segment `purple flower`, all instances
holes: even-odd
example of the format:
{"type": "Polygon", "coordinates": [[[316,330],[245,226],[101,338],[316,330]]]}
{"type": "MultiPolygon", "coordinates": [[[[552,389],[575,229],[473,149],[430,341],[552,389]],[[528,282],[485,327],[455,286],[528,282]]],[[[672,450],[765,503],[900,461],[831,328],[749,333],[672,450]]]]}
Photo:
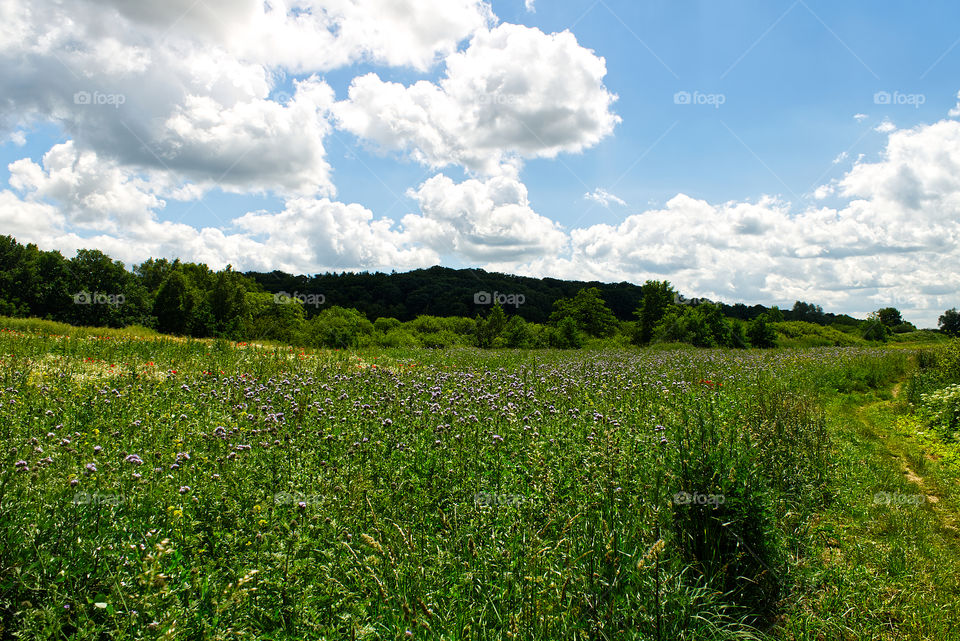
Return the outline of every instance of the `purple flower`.
{"type": "Polygon", "coordinates": [[[127,462],[138,466],[143,464],[142,459],[138,455],[134,454],[129,454],[124,460],[127,462]]]}
{"type": "Polygon", "coordinates": [[[494,443],[501,442],[504,440],[502,436],[495,434],[494,433],[493,438],[494,443]]]}
{"type": "Polygon", "coordinates": [[[95,464],[91,462],[85,465],[86,473],[92,473],[97,472],[97,468],[95,464]]]}
{"type": "Polygon", "coordinates": [[[179,492],[181,495],[185,494],[190,491],[190,487],[188,486],[182,486],[179,488],[179,492]]]}
{"type": "Polygon", "coordinates": [[[93,449],[94,454],[98,454],[102,451],[102,447],[98,445],[97,447],[96,445],[93,449]]]}

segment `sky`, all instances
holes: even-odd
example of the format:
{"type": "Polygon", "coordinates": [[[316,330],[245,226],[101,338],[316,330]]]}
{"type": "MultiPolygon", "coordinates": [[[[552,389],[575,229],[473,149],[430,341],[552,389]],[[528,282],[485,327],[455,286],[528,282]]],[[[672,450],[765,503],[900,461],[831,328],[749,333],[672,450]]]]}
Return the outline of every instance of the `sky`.
{"type": "Polygon", "coordinates": [[[667,279],[686,296],[790,307],[797,299],[821,304],[825,310],[859,316],[892,304],[920,327],[936,327],[938,315],[960,302],[960,4],[946,0],[911,3],[810,0],[169,0],[158,4],[131,0],[0,0],[0,233],[72,256],[78,248],[96,248],[131,266],[152,257],[180,258],[220,268],[312,274],[333,271],[402,271],[439,264],[534,276],[611,282],[667,279]]]}

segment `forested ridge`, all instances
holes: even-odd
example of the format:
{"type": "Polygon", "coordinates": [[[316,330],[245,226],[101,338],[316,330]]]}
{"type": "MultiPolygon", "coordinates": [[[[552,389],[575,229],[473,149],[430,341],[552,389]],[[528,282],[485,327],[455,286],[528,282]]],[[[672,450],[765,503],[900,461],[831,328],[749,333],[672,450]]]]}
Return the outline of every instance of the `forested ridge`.
{"type": "MultiPolygon", "coordinates": [[[[703,346],[766,346],[776,340],[770,323],[782,334],[800,331],[792,322],[820,325],[823,342],[841,345],[851,333],[868,340],[881,340],[892,333],[916,330],[890,307],[865,320],[823,311],[819,305],[798,300],[791,309],[708,301],[676,292],[667,281],[605,283],[534,278],[469,269],[454,269],[438,266],[401,273],[344,272],[294,276],[280,271],[239,273],[229,266],[216,272],[204,264],[152,258],[129,268],[100,251],[82,249],[72,258],[0,235],[0,315],[39,318],[78,325],[116,327],[139,325],[169,334],[249,340],[267,339],[300,344],[351,346],[373,341],[382,345],[576,347],[591,339],[618,340],[622,343],[685,342],[703,346]]],[[[956,310],[948,310],[940,323],[945,332],[952,333],[957,323],[956,310]]]]}

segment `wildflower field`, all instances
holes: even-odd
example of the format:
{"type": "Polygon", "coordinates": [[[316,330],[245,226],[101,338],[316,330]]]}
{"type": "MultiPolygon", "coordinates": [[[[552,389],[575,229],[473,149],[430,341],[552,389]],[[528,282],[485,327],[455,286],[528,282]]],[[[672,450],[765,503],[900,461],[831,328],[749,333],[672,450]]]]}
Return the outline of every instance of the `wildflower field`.
{"type": "Polygon", "coordinates": [[[573,353],[463,350],[319,351],[208,341],[85,335],[50,335],[6,330],[0,333],[0,433],[4,450],[0,475],[0,637],[30,639],[756,639],[775,632],[808,553],[809,530],[817,515],[835,498],[833,448],[826,410],[830,397],[885,387],[905,374],[909,355],[901,350],[850,348],[764,351],[642,350],[573,353]]]}

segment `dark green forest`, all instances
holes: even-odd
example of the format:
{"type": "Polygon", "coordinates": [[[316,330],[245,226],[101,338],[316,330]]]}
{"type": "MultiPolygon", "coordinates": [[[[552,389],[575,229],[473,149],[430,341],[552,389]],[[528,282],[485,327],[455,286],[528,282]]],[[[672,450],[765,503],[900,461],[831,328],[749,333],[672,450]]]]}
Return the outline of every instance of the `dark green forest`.
{"type": "MultiPolygon", "coordinates": [[[[0,236],[0,316],[37,318],[93,327],[143,326],[167,334],[237,340],[269,340],[296,345],[343,348],[376,345],[392,347],[435,347],[464,346],[538,348],[542,347],[575,348],[599,342],[641,345],[662,342],[681,342],[703,347],[772,347],[786,340],[812,335],[823,344],[847,344],[851,341],[883,341],[896,334],[916,331],[895,308],[880,309],[865,320],[826,312],[818,305],[798,300],[791,309],[738,304],[732,305],[681,295],[667,281],[648,281],[644,284],[587,282],[532,278],[468,269],[430,268],[401,273],[327,273],[314,276],[234,271],[230,266],[217,272],[202,264],[152,258],[131,268],[99,251],[82,249],[69,260],[57,251],[42,251],[34,244],[22,245],[11,236],[0,236]]],[[[960,331],[960,314],[953,308],[940,317],[940,332],[955,335],[960,331]]]]}

